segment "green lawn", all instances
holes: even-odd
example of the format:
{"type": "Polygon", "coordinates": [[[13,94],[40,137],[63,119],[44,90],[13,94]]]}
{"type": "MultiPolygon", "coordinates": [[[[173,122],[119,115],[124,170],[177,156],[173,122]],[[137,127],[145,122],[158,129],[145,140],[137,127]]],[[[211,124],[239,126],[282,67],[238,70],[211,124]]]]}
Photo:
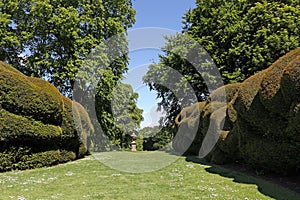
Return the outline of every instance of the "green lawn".
{"type": "Polygon", "coordinates": [[[297,194],[275,185],[237,172],[233,172],[220,167],[210,166],[187,161],[186,157],[178,157],[160,152],[138,152],[134,153],[128,152],[111,152],[107,153],[98,153],[81,160],[48,168],[0,173],[0,184],[1,188],[0,199],[20,199],[24,200],[33,199],[121,199],[195,199],[240,199],[244,200],[265,199],[300,199],[297,194]],[[141,173],[131,173],[127,171],[136,172],[149,171],[141,173]]]}

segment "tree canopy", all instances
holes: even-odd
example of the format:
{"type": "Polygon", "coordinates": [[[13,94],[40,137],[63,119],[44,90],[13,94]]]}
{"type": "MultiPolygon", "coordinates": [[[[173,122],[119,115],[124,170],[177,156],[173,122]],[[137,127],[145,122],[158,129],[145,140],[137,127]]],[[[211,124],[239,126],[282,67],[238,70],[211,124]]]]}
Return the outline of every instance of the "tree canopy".
{"type": "MultiPolygon", "coordinates": [[[[102,130],[106,135],[112,143],[114,145],[121,148],[129,148],[130,135],[138,129],[143,118],[142,114],[143,110],[139,109],[136,104],[138,97],[138,93],[134,92],[131,85],[118,82],[115,87],[99,87],[97,91],[96,98],[96,110],[98,114],[98,119],[101,125],[102,130]]],[[[114,81],[110,81],[103,79],[103,82],[107,83],[111,83],[114,81]]],[[[113,76],[107,76],[107,78],[111,78],[113,76]]]]}
{"type": "Polygon", "coordinates": [[[62,0],[26,0],[22,1],[14,0],[0,0],[0,59],[14,65],[14,66],[27,75],[44,78],[55,85],[62,92],[66,94],[70,94],[75,80],[76,74],[83,61],[91,51],[94,48],[102,43],[107,39],[115,35],[126,31],[135,21],[134,17],[135,13],[130,0],[97,0],[93,1],[85,0],[76,0],[72,1],[62,0]]]}
{"type": "MultiPolygon", "coordinates": [[[[293,49],[300,46],[300,8],[299,1],[295,0],[273,0],[269,1],[263,0],[236,0],[232,1],[218,0],[196,0],[197,7],[188,11],[183,18],[183,34],[187,34],[194,40],[198,42],[209,54],[218,68],[225,84],[240,82],[257,72],[269,66],[281,56],[293,49]]],[[[153,90],[158,92],[157,96],[163,100],[158,104],[167,112],[167,118],[163,121],[170,124],[174,123],[174,118],[180,110],[181,100],[176,98],[174,91],[159,84],[158,84],[169,75],[160,69],[163,66],[168,66],[180,72],[187,82],[191,84],[199,101],[204,100],[207,95],[211,92],[207,89],[205,81],[203,81],[203,74],[195,73],[195,68],[192,64],[175,52],[170,51],[170,46],[181,51],[186,51],[186,43],[180,41],[180,37],[169,37],[167,45],[163,50],[165,54],[160,56],[160,62],[151,66],[149,71],[144,78],[144,82],[153,90]]]]}
{"type": "Polygon", "coordinates": [[[259,71],[269,66],[280,57],[299,46],[300,40],[300,24],[299,20],[300,16],[300,8],[299,1],[295,0],[250,0],[236,0],[232,1],[216,0],[196,0],[197,7],[185,14],[184,31],[190,35],[202,45],[209,53],[220,70],[225,83],[232,83],[239,82],[259,71]]]}

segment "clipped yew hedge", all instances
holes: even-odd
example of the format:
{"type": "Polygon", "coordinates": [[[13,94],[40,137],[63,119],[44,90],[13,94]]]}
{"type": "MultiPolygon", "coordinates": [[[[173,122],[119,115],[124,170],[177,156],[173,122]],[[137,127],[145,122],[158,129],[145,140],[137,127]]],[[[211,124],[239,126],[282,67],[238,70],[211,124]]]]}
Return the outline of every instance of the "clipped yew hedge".
{"type": "Polygon", "coordinates": [[[6,63],[0,62],[0,171],[5,171],[19,169],[20,170],[53,165],[77,159],[82,157],[88,153],[87,146],[90,134],[94,130],[87,112],[82,106],[61,95],[57,89],[51,84],[41,79],[29,77],[24,75],[14,68],[6,63]]]}
{"type": "Polygon", "coordinates": [[[8,67],[2,63],[0,63],[0,107],[12,113],[20,115],[29,117],[47,124],[59,125],[62,121],[63,107],[63,103],[61,95],[57,89],[51,84],[41,79],[33,78],[28,77],[19,72],[15,70],[15,69],[11,71],[12,67],[8,67]]]}
{"type": "Polygon", "coordinates": [[[4,146],[10,146],[13,144],[18,144],[34,146],[42,146],[39,148],[45,148],[48,146],[58,146],[61,139],[62,131],[60,127],[43,123],[39,121],[35,121],[34,119],[28,118],[11,113],[3,109],[0,109],[0,140],[1,142],[5,141],[5,144],[1,145],[0,149],[4,146]]]}
{"type": "Polygon", "coordinates": [[[90,135],[94,130],[91,121],[87,112],[81,104],[72,101],[68,98],[62,97],[64,104],[63,120],[61,125],[62,131],[62,139],[61,143],[64,148],[76,152],[77,157],[79,158],[83,157],[86,153],[89,146],[90,139],[90,135]]]}
{"type": "MultiPolygon", "coordinates": [[[[197,134],[186,153],[191,154],[198,154],[204,138],[210,128],[219,138],[217,143],[212,150],[206,157],[209,161],[220,164],[234,162],[242,162],[256,169],[265,172],[284,174],[289,174],[300,173],[300,48],[297,48],[279,59],[268,68],[246,79],[243,83],[223,86],[212,93],[206,102],[202,102],[183,109],[176,119],[175,123],[179,126],[183,126],[188,130],[193,128],[189,125],[199,118],[199,125],[197,134]],[[199,115],[193,115],[193,111],[196,107],[201,109],[199,115]]],[[[173,140],[173,147],[180,150],[185,148],[182,145],[188,142],[173,140]]]]}

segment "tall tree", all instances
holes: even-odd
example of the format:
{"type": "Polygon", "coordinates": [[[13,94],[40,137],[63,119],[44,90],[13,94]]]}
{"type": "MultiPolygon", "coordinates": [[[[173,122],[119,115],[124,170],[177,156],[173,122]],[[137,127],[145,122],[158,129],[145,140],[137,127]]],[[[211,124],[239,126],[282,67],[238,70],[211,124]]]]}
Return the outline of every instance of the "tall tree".
{"type": "Polygon", "coordinates": [[[128,136],[135,132],[139,129],[141,121],[144,119],[142,115],[143,111],[143,110],[137,107],[137,105],[138,93],[134,92],[132,87],[128,84],[119,83],[114,90],[113,94],[112,105],[112,111],[114,118],[116,122],[116,126],[120,129],[121,133],[117,138],[119,138],[121,142],[121,147],[129,147],[130,144],[128,142],[128,136]]]}
{"type": "Polygon", "coordinates": [[[9,62],[15,66],[20,62],[21,56],[18,56],[22,54],[20,39],[18,35],[14,26],[14,23],[12,19],[13,14],[16,10],[17,9],[17,5],[13,4],[13,2],[9,1],[0,1],[0,60],[9,62]]]}
{"type": "MultiPolygon", "coordinates": [[[[235,0],[231,1],[221,0],[196,0],[197,7],[187,12],[184,17],[184,26],[183,33],[188,34],[191,38],[199,43],[210,55],[221,73],[224,83],[233,83],[242,81],[256,72],[266,68],[281,56],[293,49],[300,46],[300,6],[298,0],[235,0]]],[[[181,100],[176,98],[173,91],[159,84],[169,77],[170,70],[161,70],[162,66],[168,66],[178,71],[187,82],[191,84],[199,101],[203,100],[210,92],[205,85],[206,84],[203,80],[203,74],[195,73],[195,67],[188,62],[177,53],[170,50],[170,46],[178,51],[186,51],[186,43],[182,42],[176,37],[171,37],[163,50],[165,54],[160,56],[160,63],[151,65],[149,71],[144,78],[144,82],[153,90],[157,91],[157,97],[162,98],[159,106],[167,112],[167,116],[163,121],[164,124],[172,124],[175,117],[180,110],[181,100]]]]}
{"type": "Polygon", "coordinates": [[[103,79],[100,80],[102,87],[97,88],[96,103],[96,107],[99,121],[103,130],[113,144],[121,148],[128,148],[129,146],[128,139],[130,139],[129,135],[130,135],[138,129],[143,118],[142,114],[143,110],[139,109],[136,104],[138,98],[138,94],[133,91],[131,85],[126,84],[119,82],[113,87],[106,85],[108,84],[112,84],[115,82],[111,80],[107,81],[112,78],[112,73],[107,70],[104,75],[103,79]]]}
{"type": "Polygon", "coordinates": [[[197,7],[185,14],[185,26],[184,31],[190,35],[196,40],[209,52],[222,74],[225,83],[232,83],[239,82],[259,71],[269,66],[281,56],[300,45],[300,20],[300,5],[298,0],[236,0],[232,1],[218,0],[196,0],[197,7]]]}
{"type": "Polygon", "coordinates": [[[205,79],[211,82],[215,80],[212,73],[213,64],[206,51],[190,37],[178,34],[172,37],[167,38],[167,44],[163,49],[164,55],[160,55],[160,63],[149,65],[149,70],[143,78],[143,80],[150,88],[150,90],[155,90],[158,92],[156,96],[162,100],[158,104],[158,110],[166,112],[166,118],[161,119],[160,124],[166,126],[172,126],[173,122],[181,108],[190,105],[199,101],[203,101],[209,93],[209,89],[205,83],[205,79]]]}
{"type": "Polygon", "coordinates": [[[1,59],[12,64],[27,75],[35,76],[45,78],[59,88],[62,93],[71,94],[76,74],[83,61],[91,51],[92,49],[101,44],[107,39],[115,35],[126,31],[135,21],[134,17],[135,13],[130,0],[74,0],[70,1],[64,0],[0,0],[1,19],[0,23],[1,29],[0,47],[1,55],[1,59]]]}

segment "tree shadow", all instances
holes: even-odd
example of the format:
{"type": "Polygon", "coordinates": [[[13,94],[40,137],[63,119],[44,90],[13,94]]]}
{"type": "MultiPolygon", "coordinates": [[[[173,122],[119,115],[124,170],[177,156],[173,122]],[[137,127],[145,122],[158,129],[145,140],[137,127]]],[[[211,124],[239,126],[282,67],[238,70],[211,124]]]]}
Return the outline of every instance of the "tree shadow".
{"type": "MultiPolygon", "coordinates": [[[[208,172],[213,174],[217,174],[223,177],[229,178],[233,179],[233,182],[244,184],[252,184],[256,185],[259,192],[267,196],[275,199],[279,199],[286,200],[286,199],[293,200],[298,200],[300,199],[300,195],[299,191],[289,189],[278,184],[273,181],[269,181],[262,178],[264,177],[260,177],[253,172],[252,173],[248,171],[244,170],[240,170],[237,168],[233,168],[232,166],[226,165],[215,165],[207,162],[203,159],[201,159],[195,156],[186,156],[186,161],[200,164],[210,166],[204,170],[208,172]]],[[[299,181],[297,184],[300,185],[299,181]]]]}

